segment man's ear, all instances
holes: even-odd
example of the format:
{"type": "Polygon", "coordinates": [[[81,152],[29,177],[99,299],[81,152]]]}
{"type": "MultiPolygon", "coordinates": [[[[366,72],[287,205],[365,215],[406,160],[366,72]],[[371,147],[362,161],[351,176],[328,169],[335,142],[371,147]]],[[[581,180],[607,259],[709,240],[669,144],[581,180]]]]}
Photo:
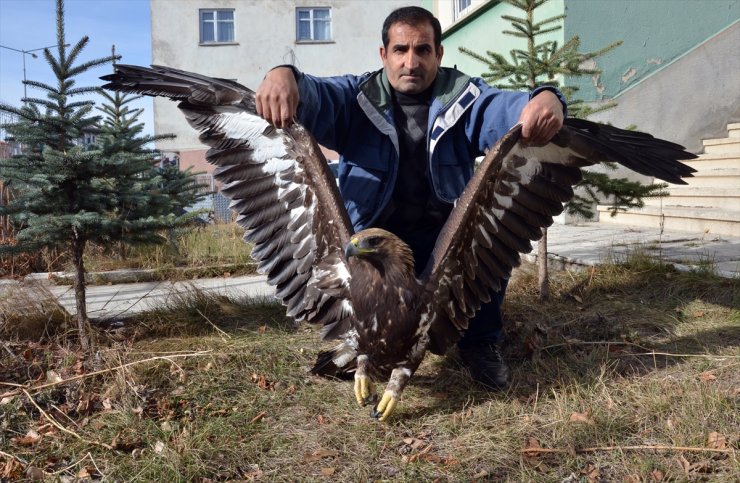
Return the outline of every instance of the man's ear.
{"type": "Polygon", "coordinates": [[[383,62],[385,62],[386,58],[386,51],[384,46],[380,46],[379,51],[380,57],[383,62]]]}
{"type": "Polygon", "coordinates": [[[441,63],[443,55],[444,50],[442,45],[440,45],[437,49],[437,58],[438,66],[441,66],[441,63]]]}

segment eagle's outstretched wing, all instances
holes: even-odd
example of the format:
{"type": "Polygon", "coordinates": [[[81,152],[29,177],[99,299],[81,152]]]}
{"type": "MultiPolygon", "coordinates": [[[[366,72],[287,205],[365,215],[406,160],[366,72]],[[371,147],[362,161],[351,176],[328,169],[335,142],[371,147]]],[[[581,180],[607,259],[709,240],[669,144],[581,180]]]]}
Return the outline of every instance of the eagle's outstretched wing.
{"type": "Polygon", "coordinates": [[[491,149],[462,194],[440,234],[429,262],[421,278],[427,286],[427,311],[433,318],[430,330],[430,350],[440,354],[457,340],[482,302],[488,302],[492,292],[498,291],[500,278],[510,276],[512,268],[520,264],[520,254],[532,251],[531,241],[541,238],[541,229],[552,224],[553,217],[563,212],[563,203],[574,197],[572,186],[581,180],[580,168],[605,161],[617,162],[637,172],[677,184],[685,184],[681,177],[689,177],[695,170],[677,161],[696,158],[681,146],[643,133],[624,130],[580,119],[566,119],[564,126],[551,142],[541,147],[527,146],[520,141],[521,126],[515,126],[491,149]]]}
{"type": "Polygon", "coordinates": [[[345,333],[354,317],[347,284],[348,271],[342,256],[342,248],[349,240],[352,228],[333,177],[319,148],[305,129],[297,123],[286,129],[276,129],[256,114],[253,91],[233,81],[213,78],[162,66],[145,67],[116,64],[114,74],[102,77],[107,83],[104,88],[170,98],[179,102],[178,106],[192,127],[200,132],[200,140],[210,147],[205,158],[217,167],[213,176],[225,185],[220,191],[232,200],[230,205],[238,214],[237,223],[246,229],[245,240],[253,243],[252,256],[258,263],[258,269],[267,275],[267,282],[276,287],[276,295],[287,307],[288,315],[298,320],[324,324],[323,336],[330,338],[345,333]]]}

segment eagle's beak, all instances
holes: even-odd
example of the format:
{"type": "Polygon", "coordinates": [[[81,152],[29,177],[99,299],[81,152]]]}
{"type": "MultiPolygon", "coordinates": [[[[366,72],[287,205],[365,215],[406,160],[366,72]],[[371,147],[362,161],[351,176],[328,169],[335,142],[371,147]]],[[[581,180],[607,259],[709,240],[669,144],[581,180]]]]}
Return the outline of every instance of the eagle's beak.
{"type": "Polygon", "coordinates": [[[354,238],[345,246],[345,250],[344,255],[346,260],[353,256],[357,256],[361,253],[359,247],[358,249],[359,240],[358,238],[354,238]]]}

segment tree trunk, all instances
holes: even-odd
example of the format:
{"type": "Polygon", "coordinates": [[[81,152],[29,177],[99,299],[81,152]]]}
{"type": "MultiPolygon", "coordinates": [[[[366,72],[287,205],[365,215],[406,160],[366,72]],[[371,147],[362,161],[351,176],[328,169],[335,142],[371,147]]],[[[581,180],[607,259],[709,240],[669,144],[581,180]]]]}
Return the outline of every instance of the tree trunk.
{"type": "Polygon", "coordinates": [[[83,350],[88,350],[90,347],[90,340],[88,334],[89,321],[86,310],[86,294],[85,289],[86,285],[84,264],[83,257],[86,240],[80,237],[75,233],[72,240],[72,252],[76,275],[74,281],[74,286],[79,336],[80,343],[83,350]]]}
{"type": "Polygon", "coordinates": [[[547,228],[542,228],[542,237],[538,242],[538,252],[537,256],[538,270],[539,300],[545,300],[549,299],[549,281],[548,268],[547,245],[547,228]]]}

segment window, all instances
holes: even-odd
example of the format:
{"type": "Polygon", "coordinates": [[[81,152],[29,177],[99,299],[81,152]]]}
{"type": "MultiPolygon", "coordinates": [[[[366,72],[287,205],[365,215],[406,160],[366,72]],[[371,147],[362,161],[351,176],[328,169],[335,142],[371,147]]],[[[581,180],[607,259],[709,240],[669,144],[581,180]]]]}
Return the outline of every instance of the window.
{"type": "Polygon", "coordinates": [[[311,8],[297,8],[296,13],[296,40],[299,42],[324,41],[331,41],[331,9],[328,7],[313,7],[311,8]]]}
{"type": "Polygon", "coordinates": [[[235,42],[234,25],[234,9],[212,9],[210,10],[200,10],[200,43],[230,43],[235,42]]]}
{"type": "Polygon", "coordinates": [[[456,21],[458,19],[470,11],[471,7],[472,0],[453,0],[454,13],[453,17],[456,21]]]}

